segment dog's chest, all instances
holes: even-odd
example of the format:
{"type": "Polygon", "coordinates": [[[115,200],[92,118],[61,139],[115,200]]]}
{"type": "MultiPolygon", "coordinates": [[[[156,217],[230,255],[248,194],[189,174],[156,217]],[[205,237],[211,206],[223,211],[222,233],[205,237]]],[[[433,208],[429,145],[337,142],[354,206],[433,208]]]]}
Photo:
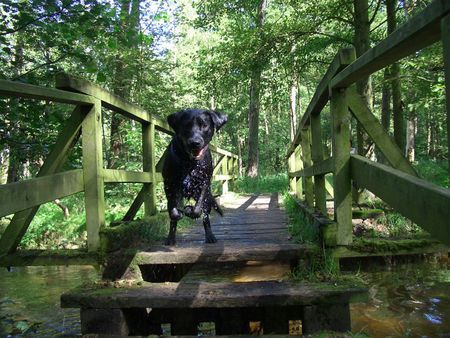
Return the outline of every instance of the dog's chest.
{"type": "Polygon", "coordinates": [[[183,194],[186,197],[195,197],[200,195],[202,189],[205,184],[208,184],[209,179],[206,168],[203,166],[198,164],[192,168],[184,173],[181,182],[183,194]]]}

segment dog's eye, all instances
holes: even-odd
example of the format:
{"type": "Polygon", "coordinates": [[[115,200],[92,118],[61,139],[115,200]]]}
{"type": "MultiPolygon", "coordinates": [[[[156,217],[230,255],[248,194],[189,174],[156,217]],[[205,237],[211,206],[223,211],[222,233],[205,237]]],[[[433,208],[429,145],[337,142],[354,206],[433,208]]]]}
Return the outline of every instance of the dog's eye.
{"type": "Polygon", "coordinates": [[[200,120],[199,123],[199,127],[202,129],[206,129],[207,125],[204,121],[200,120]]]}

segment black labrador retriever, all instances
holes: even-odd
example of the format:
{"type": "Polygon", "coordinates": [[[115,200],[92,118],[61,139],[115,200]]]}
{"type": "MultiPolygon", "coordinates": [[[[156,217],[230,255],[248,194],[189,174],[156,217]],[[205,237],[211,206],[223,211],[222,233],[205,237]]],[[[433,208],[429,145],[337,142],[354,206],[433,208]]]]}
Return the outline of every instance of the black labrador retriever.
{"type": "Polygon", "coordinates": [[[162,172],[165,193],[167,198],[170,220],[170,229],[165,245],[176,245],[176,235],[177,221],[185,215],[192,218],[199,218],[202,214],[206,243],[213,243],[217,242],[210,225],[209,214],[212,207],[222,216],[222,211],[213,197],[210,184],[213,171],[211,154],[208,145],[216,131],[220,129],[227,121],[227,116],[215,111],[198,109],[186,109],[168,116],[167,120],[170,126],[174,129],[175,133],[168,147],[162,172]],[[195,199],[195,206],[187,205],[181,210],[183,198],[195,199]]]}

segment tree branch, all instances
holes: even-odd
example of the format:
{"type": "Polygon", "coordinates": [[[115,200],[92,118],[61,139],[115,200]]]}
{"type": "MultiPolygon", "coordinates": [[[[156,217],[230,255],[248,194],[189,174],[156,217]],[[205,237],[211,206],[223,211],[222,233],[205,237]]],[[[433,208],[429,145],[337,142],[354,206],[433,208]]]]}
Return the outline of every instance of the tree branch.
{"type": "Polygon", "coordinates": [[[381,5],[382,0],[378,0],[377,4],[371,19],[369,20],[369,24],[372,24],[375,19],[376,16],[379,9],[381,5]]]}
{"type": "Polygon", "coordinates": [[[51,65],[57,63],[69,55],[69,52],[67,52],[56,59],[52,61],[47,62],[43,64],[41,64],[19,75],[11,79],[14,81],[15,81],[28,74],[40,68],[51,65]]]}

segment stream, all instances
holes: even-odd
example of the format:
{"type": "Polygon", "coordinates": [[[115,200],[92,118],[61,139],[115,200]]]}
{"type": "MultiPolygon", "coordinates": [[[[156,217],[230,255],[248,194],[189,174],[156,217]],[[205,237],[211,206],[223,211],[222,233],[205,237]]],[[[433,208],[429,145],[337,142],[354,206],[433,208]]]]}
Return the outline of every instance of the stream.
{"type": "MultiPolygon", "coordinates": [[[[370,283],[368,301],[364,303],[355,303],[351,305],[352,333],[364,333],[371,337],[450,337],[450,271],[447,264],[427,263],[404,264],[381,269],[373,269],[369,272],[352,272],[360,274],[362,278],[370,283]]],[[[92,267],[80,266],[32,267],[5,269],[0,269],[0,337],[12,337],[16,336],[27,337],[52,337],[60,335],[80,335],[79,309],[61,309],[59,305],[60,294],[85,282],[97,279],[100,272],[92,267]]]]}

